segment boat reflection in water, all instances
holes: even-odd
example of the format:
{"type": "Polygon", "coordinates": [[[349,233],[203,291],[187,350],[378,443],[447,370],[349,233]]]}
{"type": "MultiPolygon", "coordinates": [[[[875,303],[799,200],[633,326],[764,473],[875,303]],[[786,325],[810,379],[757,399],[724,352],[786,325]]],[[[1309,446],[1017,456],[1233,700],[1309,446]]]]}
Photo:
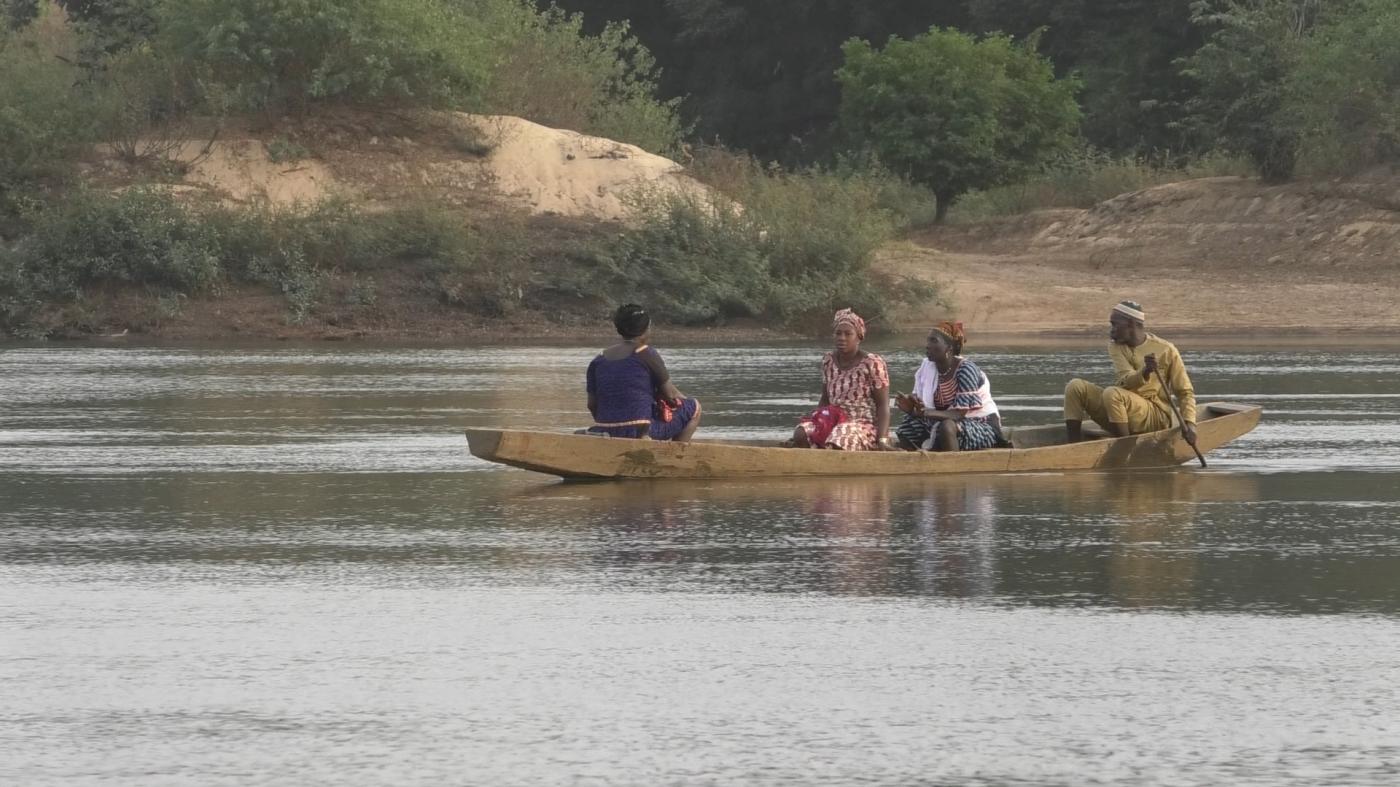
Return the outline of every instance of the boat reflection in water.
{"type": "Polygon", "coordinates": [[[1009,604],[1100,605],[1188,608],[1200,606],[1200,561],[1212,551],[1197,540],[1203,528],[1212,540],[1240,522],[1247,503],[1259,495],[1255,476],[1184,470],[1175,472],[996,475],[919,478],[808,479],[690,482],[668,481],[536,487],[515,497],[515,506],[560,505],[562,527],[591,532],[591,568],[627,567],[614,581],[665,581],[674,588],[715,592],[750,591],[918,596],[1009,604]]]}

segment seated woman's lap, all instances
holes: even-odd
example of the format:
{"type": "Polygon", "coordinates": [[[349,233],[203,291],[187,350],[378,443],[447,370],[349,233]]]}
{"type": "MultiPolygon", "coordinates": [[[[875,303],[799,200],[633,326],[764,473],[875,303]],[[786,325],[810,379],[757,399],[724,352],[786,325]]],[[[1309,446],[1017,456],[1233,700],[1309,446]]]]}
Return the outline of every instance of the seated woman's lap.
{"type": "Polygon", "coordinates": [[[698,401],[694,398],[688,397],[683,399],[680,407],[673,410],[671,421],[664,421],[658,418],[653,418],[649,428],[649,436],[654,440],[674,440],[694,418],[698,410],[698,401]]]}
{"type": "MultiPolygon", "coordinates": [[[[1000,442],[1000,434],[996,426],[987,419],[966,419],[957,423],[959,449],[964,451],[977,450],[994,447],[1000,442]]],[[[932,428],[928,422],[923,419],[907,416],[895,429],[896,434],[908,444],[920,447],[932,436],[932,428]]]]}

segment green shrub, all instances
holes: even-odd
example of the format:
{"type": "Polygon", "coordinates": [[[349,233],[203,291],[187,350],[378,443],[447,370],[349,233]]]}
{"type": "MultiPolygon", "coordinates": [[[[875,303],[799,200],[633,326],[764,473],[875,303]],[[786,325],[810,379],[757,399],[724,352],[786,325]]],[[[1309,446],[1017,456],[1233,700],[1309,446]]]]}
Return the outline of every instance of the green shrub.
{"type": "Polygon", "coordinates": [[[1400,45],[1400,6],[1392,0],[1358,0],[1350,3],[1328,4],[1317,27],[1305,43],[1297,65],[1288,78],[1288,104],[1303,129],[1306,165],[1319,174],[1347,173],[1379,163],[1400,161],[1400,45]]]}
{"type": "Polygon", "coordinates": [[[83,86],[83,71],[74,64],[79,41],[59,13],[49,11],[16,33],[0,28],[0,204],[14,201],[14,193],[28,188],[36,180],[65,172],[81,149],[95,141],[90,92],[83,86]]]}
{"type": "Polygon", "coordinates": [[[392,101],[418,106],[457,107],[469,102],[480,90],[488,68],[480,30],[449,0],[192,0],[161,5],[157,32],[164,50],[176,60],[189,63],[206,82],[226,90],[238,107],[266,111],[304,110],[314,103],[392,101]]]}
{"type": "Polygon", "coordinates": [[[216,285],[220,275],[219,238],[212,228],[191,215],[164,193],[135,188],[117,195],[83,192],[66,195],[61,203],[32,217],[32,232],[18,245],[14,261],[28,290],[43,296],[60,298],[80,295],[85,288],[108,283],[129,283],[186,293],[205,291],[216,285]]]}
{"type": "Polygon", "coordinates": [[[299,161],[310,156],[310,152],[306,147],[295,141],[282,136],[277,136],[265,144],[269,160],[275,163],[286,163],[299,161]]]}
{"type": "Polygon", "coordinates": [[[478,158],[487,156],[497,147],[498,141],[491,138],[477,122],[470,121],[464,116],[459,115],[455,117],[448,129],[448,140],[450,147],[458,152],[478,158]]]}
{"type": "Polygon", "coordinates": [[[933,190],[939,200],[935,220],[941,220],[955,199],[970,190],[1003,183],[1035,168],[1071,144],[1082,115],[1074,98],[1079,85],[1075,78],[1056,79],[1052,64],[1036,51],[1036,37],[1018,43],[1000,34],[978,39],[956,30],[935,28],[908,40],[892,36],[881,51],[862,40],[852,39],[843,46],[844,64],[835,74],[841,87],[840,126],[857,148],[869,150],[898,172],[933,190]]]}
{"type": "Polygon", "coordinates": [[[27,237],[12,247],[0,245],[0,327],[11,333],[40,332],[28,322],[41,307],[79,302],[90,289],[111,285],[141,286],[168,300],[214,290],[224,281],[264,285],[284,296],[292,322],[304,321],[329,299],[334,279],[349,279],[348,298],[359,305],[372,304],[378,297],[374,274],[396,266],[408,266],[420,276],[427,291],[447,304],[487,314],[507,313],[521,301],[528,281],[523,226],[508,218],[497,218],[483,230],[469,227],[460,215],[426,204],[368,213],[347,201],[333,199],[306,206],[280,207],[264,204],[234,208],[215,205],[184,205],[160,190],[133,190],[114,195],[83,191],[29,215],[27,237]]]}
{"type": "Polygon", "coordinates": [[[417,204],[386,212],[365,212],[345,200],[331,199],[307,206],[281,207],[262,204],[239,210],[218,209],[207,211],[203,218],[217,228],[223,262],[231,278],[272,285],[308,309],[324,278],[330,274],[369,272],[390,264],[411,262],[423,265],[429,271],[455,266],[470,254],[469,233],[461,218],[439,209],[417,204]]]}
{"type": "Polygon", "coordinates": [[[106,57],[141,47],[150,42],[158,25],[158,8],[164,0],[57,0],[66,13],[83,35],[83,44],[79,59],[84,66],[96,72],[101,72],[106,57]]]}
{"type": "Polygon", "coordinates": [[[654,97],[658,73],[653,57],[630,32],[626,23],[609,23],[596,37],[584,34],[582,15],[569,15],[553,6],[540,12],[530,0],[459,0],[462,6],[488,30],[493,31],[494,67],[484,93],[485,111],[518,115],[550,127],[565,128],[626,142],[666,156],[677,153],[684,130],[678,114],[679,100],[660,101],[654,97]]]}
{"type": "Polygon", "coordinates": [[[620,235],[595,283],[602,285],[596,294],[620,293],[611,299],[636,299],[649,303],[665,320],[686,324],[718,324],[737,317],[757,317],[765,313],[772,290],[772,279],[757,223],[723,198],[712,203],[700,198],[675,194],[652,198],[641,226],[620,235]]]}
{"type": "Polygon", "coordinates": [[[1160,167],[1138,158],[1112,155],[1103,151],[1085,147],[1063,155],[1034,175],[1016,183],[971,192],[961,199],[953,210],[952,219],[958,222],[976,221],[997,216],[1014,215],[1047,208],[1087,208],[1122,194],[1171,182],[1195,178],[1224,175],[1247,176],[1255,174],[1252,164],[1242,156],[1212,154],[1180,167],[1160,167]]]}
{"type": "MultiPolygon", "coordinates": [[[[742,318],[762,318],[801,328],[824,323],[837,307],[852,306],[876,322],[885,314],[887,303],[930,294],[875,280],[869,266],[876,250],[909,221],[906,215],[878,207],[883,195],[920,192],[881,172],[865,170],[788,172],[763,167],[750,159],[707,152],[697,161],[697,175],[724,192],[710,199],[693,194],[639,194],[634,202],[642,212],[640,225],[623,233],[596,265],[597,293],[611,299],[633,297],[653,305],[666,319],[687,324],[716,324],[742,318]]],[[[921,203],[931,212],[932,196],[924,192],[921,203]]]]}
{"type": "Polygon", "coordinates": [[[118,158],[132,164],[154,164],[167,170],[179,168],[187,145],[208,133],[193,113],[207,103],[187,74],[185,66],[162,57],[150,47],[142,45],[101,56],[101,66],[91,74],[89,83],[94,93],[94,116],[100,138],[118,158]]]}
{"type": "Polygon", "coordinates": [[[0,0],[0,28],[13,30],[22,28],[40,15],[40,6],[38,0],[0,0]]]}
{"type": "Polygon", "coordinates": [[[1203,0],[1193,5],[1192,23],[1210,31],[1210,36],[1197,51],[1179,62],[1182,74],[1196,82],[1197,88],[1186,102],[1187,115],[1182,125],[1214,149],[1246,155],[1266,180],[1283,181],[1293,176],[1299,151],[1300,132],[1295,115],[1288,109],[1286,84],[1317,15],[1317,4],[1295,0],[1203,0]]]}
{"type": "Polygon", "coordinates": [[[530,231],[523,217],[505,215],[486,218],[481,224],[465,229],[458,218],[456,240],[451,246],[439,244],[440,249],[454,249],[452,254],[436,254],[428,259],[426,283],[430,291],[444,303],[487,315],[502,316],[513,312],[523,301],[526,291],[532,284],[527,240],[530,231]]]}

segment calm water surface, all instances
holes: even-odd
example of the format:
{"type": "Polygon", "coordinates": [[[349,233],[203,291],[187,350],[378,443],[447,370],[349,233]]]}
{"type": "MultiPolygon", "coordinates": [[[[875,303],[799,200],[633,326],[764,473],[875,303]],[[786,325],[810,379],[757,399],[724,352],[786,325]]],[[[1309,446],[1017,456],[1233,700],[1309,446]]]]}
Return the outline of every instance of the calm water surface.
{"type": "MultiPolygon", "coordinates": [[[[570,429],[586,422],[579,391],[589,348],[392,349],[267,347],[184,348],[0,347],[0,783],[31,785],[648,784],[1400,784],[1400,352],[1185,350],[1201,397],[1263,403],[1266,421],[1248,437],[1213,454],[1208,471],[850,480],[570,485],[471,459],[460,431],[472,425],[570,429]]],[[[815,399],[817,349],[762,347],[665,351],[679,385],[704,399],[709,435],[778,435],[815,399]]],[[[1106,377],[1108,361],[1097,346],[1081,351],[988,351],[977,354],[1013,424],[1055,422],[1064,381],[1082,370],[1106,377]]],[[[907,389],[917,355],[889,351],[897,387],[907,389]]]]}

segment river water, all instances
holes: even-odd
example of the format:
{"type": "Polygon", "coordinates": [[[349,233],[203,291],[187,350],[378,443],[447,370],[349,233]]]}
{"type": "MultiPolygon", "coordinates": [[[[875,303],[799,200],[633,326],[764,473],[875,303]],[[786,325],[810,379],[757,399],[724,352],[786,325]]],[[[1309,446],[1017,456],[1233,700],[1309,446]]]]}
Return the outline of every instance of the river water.
{"type": "MultiPolygon", "coordinates": [[[[1258,402],[1267,412],[1258,430],[1211,455],[1209,470],[805,481],[573,484],[473,460],[460,433],[468,426],[571,428],[585,423],[580,390],[589,348],[128,347],[0,346],[0,785],[1055,784],[1400,784],[1400,352],[1325,350],[1186,350],[1200,398],[1258,402]]],[[[704,401],[709,436],[782,434],[815,397],[819,348],[665,349],[676,382],[704,401]]],[[[1077,350],[990,350],[976,354],[1013,425],[1058,421],[1058,393],[1072,374],[1108,375],[1101,346],[1077,350]]],[[[917,355],[888,351],[897,387],[907,389],[917,355]]]]}

